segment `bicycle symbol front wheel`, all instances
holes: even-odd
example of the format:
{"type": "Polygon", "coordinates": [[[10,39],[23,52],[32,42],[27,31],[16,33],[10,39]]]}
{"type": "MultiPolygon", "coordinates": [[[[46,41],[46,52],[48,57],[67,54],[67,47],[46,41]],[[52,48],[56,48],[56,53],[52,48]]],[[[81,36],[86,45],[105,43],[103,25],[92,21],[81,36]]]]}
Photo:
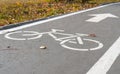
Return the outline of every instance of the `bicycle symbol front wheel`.
{"type": "Polygon", "coordinates": [[[67,49],[70,49],[70,50],[77,50],[77,51],[92,51],[92,50],[98,50],[98,49],[101,49],[103,47],[103,44],[100,42],[95,40],[92,40],[92,39],[86,39],[86,38],[85,39],[83,38],[83,41],[85,41],[86,43],[90,43],[91,44],[92,43],[93,45],[95,45],[94,47],[89,47],[89,48],[86,48],[84,47],[83,49],[82,47],[72,47],[75,46],[73,45],[74,44],[76,45],[77,44],[78,46],[82,46],[86,44],[83,44],[83,45],[78,44],[77,42],[73,42],[73,40],[75,41],[75,39],[68,39],[61,42],[60,44],[63,47],[67,49]],[[73,43],[71,43],[71,40],[73,43]],[[72,45],[69,45],[69,44],[72,44],[72,45]],[[73,45],[73,46],[72,45],[73,45]]]}

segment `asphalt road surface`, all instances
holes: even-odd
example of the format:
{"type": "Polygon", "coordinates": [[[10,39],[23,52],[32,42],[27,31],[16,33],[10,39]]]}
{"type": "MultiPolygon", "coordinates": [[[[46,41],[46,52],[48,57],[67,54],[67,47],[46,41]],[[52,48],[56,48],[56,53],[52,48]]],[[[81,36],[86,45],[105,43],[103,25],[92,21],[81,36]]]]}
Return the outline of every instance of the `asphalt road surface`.
{"type": "Polygon", "coordinates": [[[39,21],[8,29],[0,31],[0,74],[120,74],[120,55],[119,57],[120,51],[120,3],[111,3],[113,4],[109,4],[81,11],[60,16],[39,21]]]}

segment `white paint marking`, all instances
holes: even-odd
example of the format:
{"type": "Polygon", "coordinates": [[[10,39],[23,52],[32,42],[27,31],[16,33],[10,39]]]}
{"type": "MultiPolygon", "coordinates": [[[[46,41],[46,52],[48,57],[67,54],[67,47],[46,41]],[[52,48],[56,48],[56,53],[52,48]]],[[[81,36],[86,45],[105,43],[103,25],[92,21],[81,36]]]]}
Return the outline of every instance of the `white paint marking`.
{"type": "Polygon", "coordinates": [[[77,37],[78,43],[82,45],[83,45],[83,41],[82,41],[81,37],[77,37]]]}
{"type": "Polygon", "coordinates": [[[1,30],[0,33],[1,34],[3,34],[9,32],[18,30],[30,27],[41,24],[52,21],[60,19],[74,15],[82,13],[93,10],[105,7],[116,4],[120,3],[120,2],[116,3],[113,3],[109,4],[96,7],[84,10],[76,12],[69,14],[68,14],[61,16],[53,18],[47,19],[49,20],[44,20],[32,23],[28,24],[26,24],[22,26],[17,27],[5,30],[1,30]]]}
{"type": "Polygon", "coordinates": [[[9,33],[5,35],[5,38],[13,40],[27,40],[24,38],[13,38],[8,36],[15,33],[21,33],[23,31],[19,31],[15,32],[9,33]]]}
{"type": "Polygon", "coordinates": [[[98,61],[86,74],[97,74],[95,73],[100,74],[107,74],[107,73],[111,67],[112,65],[120,54],[120,36],[117,40],[106,52],[98,61]]]}
{"type": "Polygon", "coordinates": [[[5,35],[5,38],[7,38],[7,39],[11,39],[11,40],[33,40],[34,39],[40,38],[43,35],[39,33],[34,31],[16,31],[16,32],[11,32],[11,33],[8,33],[5,35]],[[12,34],[19,34],[24,37],[23,38],[20,38],[19,37],[17,38],[17,37],[12,37],[10,35],[12,35],[12,34]],[[24,34],[24,33],[30,33],[30,34],[24,34]],[[35,35],[35,37],[30,37],[35,35]],[[28,38],[24,38],[28,36],[28,38]],[[37,37],[36,35],[38,35],[37,37]],[[23,33],[23,34],[22,33],[23,33]],[[22,35],[21,34],[22,34],[22,35]]]}
{"type": "Polygon", "coordinates": [[[70,47],[66,45],[65,44],[65,43],[70,41],[74,39],[68,39],[63,41],[59,44],[63,47],[71,50],[84,51],[88,51],[88,49],[82,49],[78,48],[70,47]]]}
{"type": "Polygon", "coordinates": [[[96,16],[85,21],[89,22],[92,22],[97,23],[109,17],[114,18],[119,18],[119,17],[109,13],[105,13],[101,14],[92,14],[89,16],[96,16]]]}
{"type": "MultiPolygon", "coordinates": [[[[86,48],[81,48],[77,47],[79,48],[72,47],[68,45],[65,44],[68,43],[73,40],[76,40],[74,39],[68,39],[61,41],[60,44],[62,47],[72,50],[83,51],[87,51],[91,50],[89,51],[101,49],[103,46],[103,44],[98,41],[90,39],[83,39],[83,40],[92,42],[93,43],[97,43],[99,45],[94,47],[95,48],[90,48],[84,49],[86,48]]],[[[83,44],[78,44],[81,45],[85,45],[83,44]]],[[[78,40],[78,42],[79,42],[79,41],[78,40]]],[[[80,41],[80,43],[81,43],[81,42],[80,41]]]]}
{"type": "Polygon", "coordinates": [[[89,36],[86,34],[75,33],[78,35],[71,34],[61,33],[58,34],[63,35],[61,34],[65,35],[69,35],[66,37],[58,38],[54,35],[54,31],[55,32],[58,32],[54,30],[53,32],[53,28],[52,31],[48,32],[38,33],[40,32],[30,31],[18,31],[5,34],[5,38],[15,40],[31,40],[39,38],[42,38],[40,37],[44,34],[47,34],[54,38],[56,41],[60,41],[60,45],[65,48],[67,48],[73,50],[85,51],[88,50],[88,49],[82,49],[78,48],[70,47],[64,44],[68,42],[69,43],[73,43],[77,44],[75,43],[78,42],[79,45],[83,45],[83,43],[84,45],[83,40],[92,42],[93,43],[97,43],[98,44],[97,48],[96,46],[93,48],[89,48],[89,51],[90,50],[94,50],[101,49],[103,46],[103,44],[98,41],[90,39],[84,39],[82,40],[80,36],[87,36],[85,35],[89,36]],[[16,36],[15,34],[19,35],[20,33],[21,36],[17,38],[13,36],[15,35],[16,36]],[[72,40],[76,40],[77,37],[77,41],[76,42],[75,42],[72,40]],[[35,36],[35,37],[32,36],[36,35],[35,36]],[[22,35],[22,39],[21,37],[22,35]],[[39,36],[36,36],[37,35],[39,36]],[[12,36],[14,37],[11,37],[12,36]]]}

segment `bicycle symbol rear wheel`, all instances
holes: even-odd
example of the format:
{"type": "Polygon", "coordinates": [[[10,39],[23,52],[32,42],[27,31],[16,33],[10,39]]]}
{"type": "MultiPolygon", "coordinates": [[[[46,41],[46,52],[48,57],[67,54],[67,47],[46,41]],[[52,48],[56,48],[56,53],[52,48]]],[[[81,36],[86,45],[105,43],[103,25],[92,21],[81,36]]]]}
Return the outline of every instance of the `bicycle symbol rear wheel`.
{"type": "Polygon", "coordinates": [[[31,40],[36,39],[41,37],[42,35],[37,32],[33,31],[17,31],[15,32],[7,33],[5,36],[5,38],[13,40],[31,40]]]}
{"type": "MultiPolygon", "coordinates": [[[[103,46],[104,45],[100,42],[95,40],[83,38],[83,41],[90,42],[91,44],[91,42],[97,45],[97,46],[89,48],[81,48],[73,47],[69,45],[66,44],[69,43],[71,44],[71,41],[76,39],[69,39],[65,40],[60,43],[61,46],[67,49],[81,51],[89,51],[101,49],[103,46]]],[[[74,41],[74,44],[77,44],[80,46],[80,43],[79,45],[76,41],[76,43],[74,41]]],[[[83,45],[84,45],[84,44],[83,43],[83,45]]],[[[82,46],[82,45],[81,44],[81,46],[82,46]]]]}

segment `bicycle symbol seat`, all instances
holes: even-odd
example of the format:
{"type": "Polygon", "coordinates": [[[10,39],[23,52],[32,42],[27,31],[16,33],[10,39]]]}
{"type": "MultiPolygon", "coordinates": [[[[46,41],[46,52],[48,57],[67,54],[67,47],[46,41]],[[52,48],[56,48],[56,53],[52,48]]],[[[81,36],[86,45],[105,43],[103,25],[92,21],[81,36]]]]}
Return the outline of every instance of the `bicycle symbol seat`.
{"type": "Polygon", "coordinates": [[[73,50],[84,51],[89,51],[101,49],[103,46],[103,44],[99,41],[91,39],[83,38],[81,37],[87,37],[90,35],[86,34],[82,34],[78,33],[72,34],[63,33],[64,31],[65,30],[52,29],[52,30],[48,32],[44,32],[40,33],[35,31],[18,31],[5,34],[5,38],[13,40],[32,40],[40,38],[45,34],[47,34],[57,41],[59,41],[61,46],[67,49],[73,50]],[[90,43],[89,44],[88,46],[92,45],[96,45],[95,46],[86,48],[85,49],[86,45],[84,44],[88,43],[86,44],[90,43]],[[59,37],[55,36],[57,35],[55,34],[60,35],[67,36],[65,37],[57,38],[59,37]],[[80,46],[84,46],[84,48],[82,47],[80,46]]]}

